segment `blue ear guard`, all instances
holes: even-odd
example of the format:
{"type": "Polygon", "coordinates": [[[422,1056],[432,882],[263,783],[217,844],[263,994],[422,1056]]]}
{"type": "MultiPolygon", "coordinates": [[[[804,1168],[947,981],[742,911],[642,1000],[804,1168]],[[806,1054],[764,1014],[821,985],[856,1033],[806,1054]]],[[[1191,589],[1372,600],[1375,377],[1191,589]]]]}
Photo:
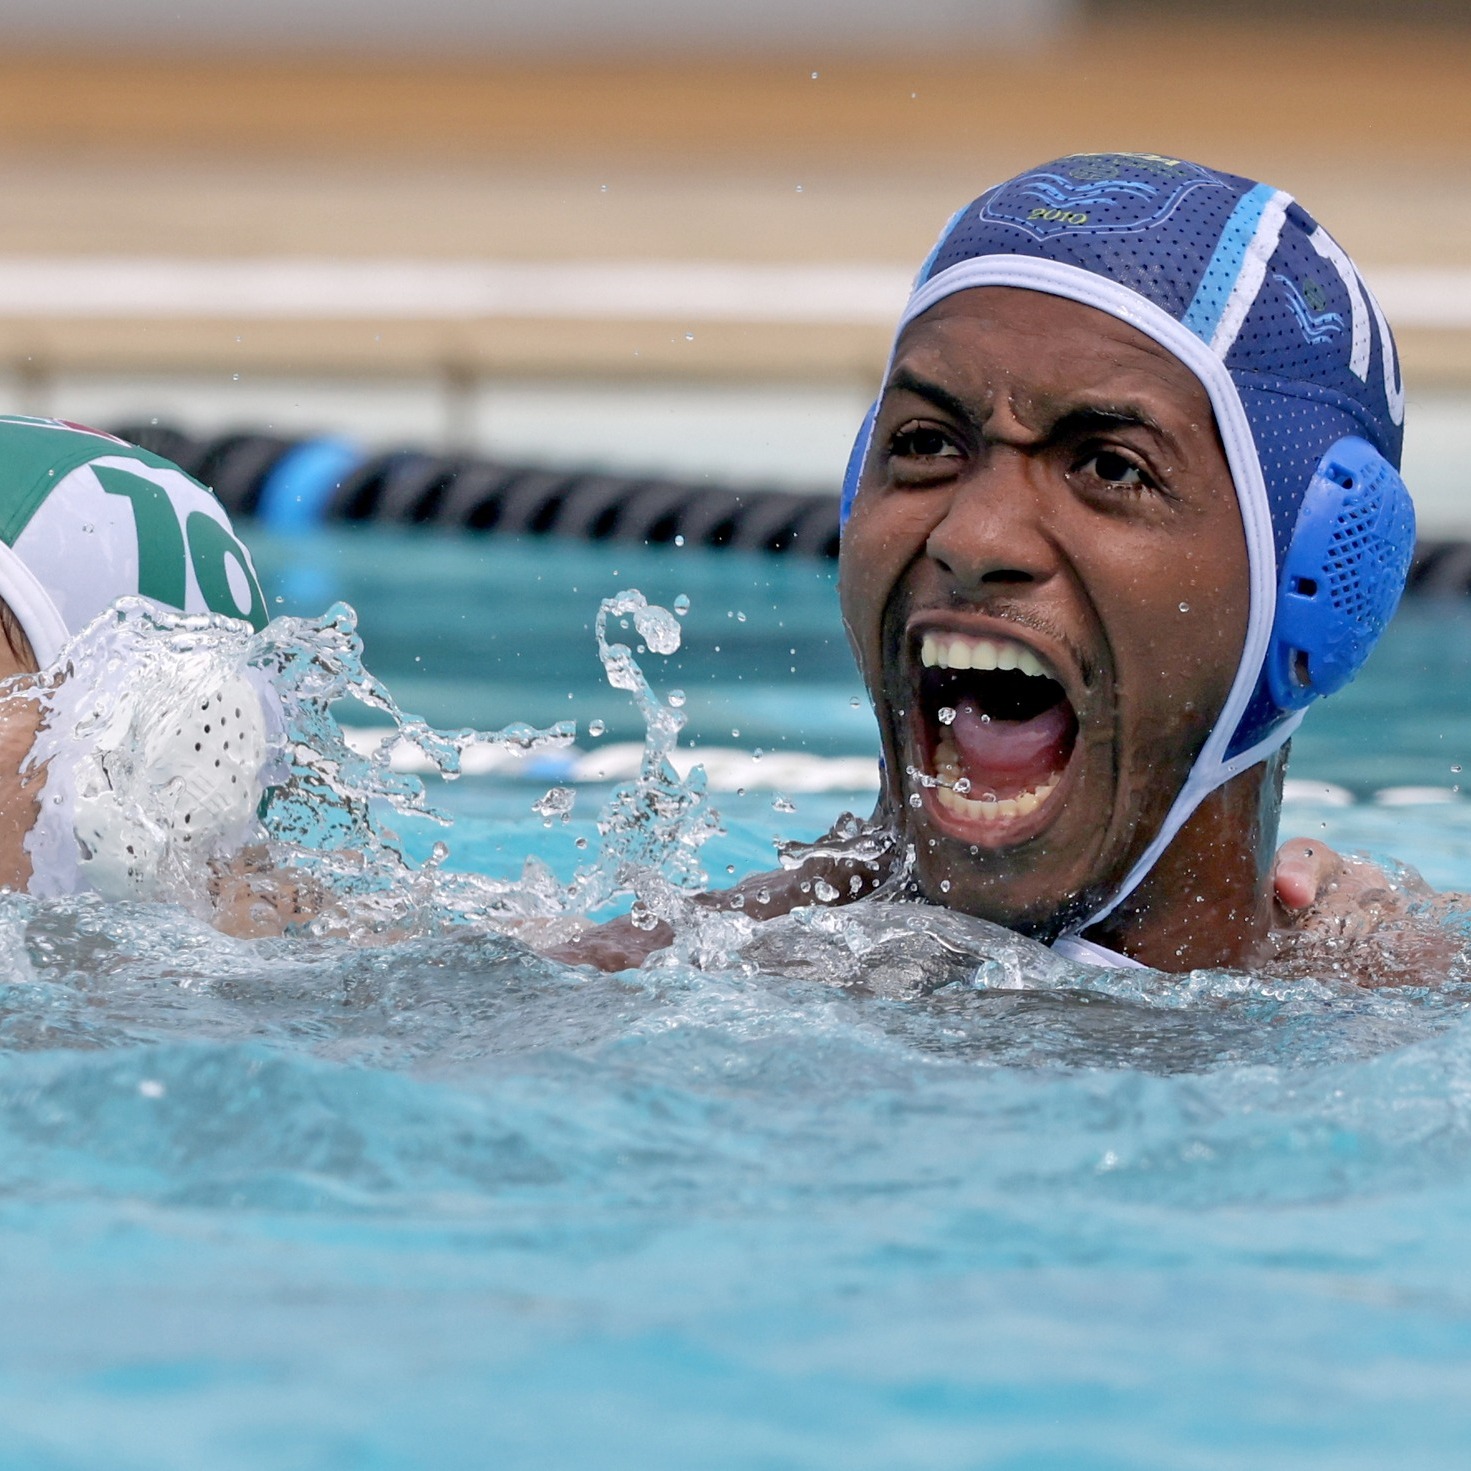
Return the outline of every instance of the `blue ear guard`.
{"type": "Polygon", "coordinates": [[[1321,459],[1309,485],[1281,571],[1276,614],[1265,668],[1271,695],[1283,710],[1297,710],[1347,684],[1361,667],[1394,612],[1405,583],[1415,542],[1415,519],[1411,499],[1397,471],[1366,440],[1349,436],[1334,443],[1321,459]]]}

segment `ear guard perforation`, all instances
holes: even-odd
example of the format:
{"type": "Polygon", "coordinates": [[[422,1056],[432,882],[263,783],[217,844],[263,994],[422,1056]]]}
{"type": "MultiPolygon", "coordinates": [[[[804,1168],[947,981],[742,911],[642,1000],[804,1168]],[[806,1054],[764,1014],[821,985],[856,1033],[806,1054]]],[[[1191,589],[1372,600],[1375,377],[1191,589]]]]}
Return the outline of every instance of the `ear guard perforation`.
{"type": "Polygon", "coordinates": [[[1265,670],[1271,695],[1283,710],[1294,711],[1345,686],[1358,672],[1398,605],[1414,548],[1415,520],[1411,499],[1398,473],[1372,445],[1358,437],[1346,437],[1333,444],[1321,459],[1302,502],[1292,540],[1281,567],[1277,607],[1265,670]]]}

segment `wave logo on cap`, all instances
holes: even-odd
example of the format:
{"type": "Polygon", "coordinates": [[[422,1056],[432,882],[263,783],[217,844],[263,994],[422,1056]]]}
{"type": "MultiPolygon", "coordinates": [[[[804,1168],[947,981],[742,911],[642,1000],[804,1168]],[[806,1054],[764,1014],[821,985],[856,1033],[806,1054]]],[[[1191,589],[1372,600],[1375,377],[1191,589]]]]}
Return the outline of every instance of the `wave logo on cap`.
{"type": "Polygon", "coordinates": [[[987,195],[980,210],[981,217],[1021,229],[1038,240],[1068,233],[1121,233],[1149,229],[1168,218],[1192,189],[1223,186],[1209,170],[1196,164],[1156,154],[1077,154],[1057,165],[1018,176],[987,195]]]}

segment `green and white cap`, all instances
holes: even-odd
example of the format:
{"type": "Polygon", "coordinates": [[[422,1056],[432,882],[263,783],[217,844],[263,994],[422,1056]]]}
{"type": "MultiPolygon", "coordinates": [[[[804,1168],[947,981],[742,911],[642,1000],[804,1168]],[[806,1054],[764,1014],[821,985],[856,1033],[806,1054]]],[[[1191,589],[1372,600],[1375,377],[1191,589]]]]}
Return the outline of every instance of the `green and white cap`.
{"type": "Polygon", "coordinates": [[[251,559],[215,496],[171,462],[110,435],[60,420],[0,415],[0,596],[15,614],[43,668],[55,660],[67,641],[122,596],[141,596],[186,613],[211,612],[249,621],[257,630],[267,623],[266,607],[251,559]]]}

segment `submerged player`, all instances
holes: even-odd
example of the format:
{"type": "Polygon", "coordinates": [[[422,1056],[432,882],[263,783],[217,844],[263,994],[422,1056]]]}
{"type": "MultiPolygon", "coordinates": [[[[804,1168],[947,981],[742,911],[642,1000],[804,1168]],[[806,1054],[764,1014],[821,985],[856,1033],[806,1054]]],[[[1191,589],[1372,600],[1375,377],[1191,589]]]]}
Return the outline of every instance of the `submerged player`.
{"type": "MultiPolygon", "coordinates": [[[[880,397],[856,444],[845,489],[840,575],[843,617],[879,721],[886,769],[881,815],[913,862],[906,881],[915,896],[1010,926],[1087,962],[1180,970],[1260,959],[1275,917],[1270,869],[1288,742],[1308,704],[1352,678],[1398,602],[1413,545],[1413,510],[1398,475],[1404,400],[1394,342],[1382,312],[1343,250],[1287,193],[1164,155],[1104,154],[1065,157],[993,188],[953,218],[922,270],[901,321],[880,397]]],[[[760,878],[741,887],[745,910],[763,918],[811,900],[820,869],[845,898],[874,886],[873,871],[819,858],[793,879],[760,878]]],[[[619,927],[565,953],[612,966],[636,961],[651,941],[619,927]]],[[[1282,898],[1299,907],[1330,877],[1293,850],[1282,898]]]]}

